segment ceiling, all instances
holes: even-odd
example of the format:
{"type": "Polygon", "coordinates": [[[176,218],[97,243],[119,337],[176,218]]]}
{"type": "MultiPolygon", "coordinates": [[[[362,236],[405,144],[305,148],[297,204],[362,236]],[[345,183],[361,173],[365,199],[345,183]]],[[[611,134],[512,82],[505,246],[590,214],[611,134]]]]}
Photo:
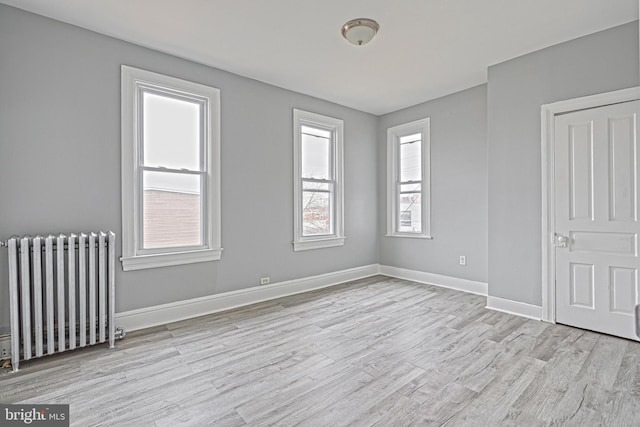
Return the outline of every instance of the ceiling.
{"type": "Polygon", "coordinates": [[[0,0],[6,4],[247,77],[378,115],[394,111],[486,82],[488,66],[558,43],[638,19],[638,0],[270,0],[0,0]],[[344,40],[340,33],[341,26],[349,20],[362,17],[376,19],[382,28],[369,45],[357,47],[344,40]]]}

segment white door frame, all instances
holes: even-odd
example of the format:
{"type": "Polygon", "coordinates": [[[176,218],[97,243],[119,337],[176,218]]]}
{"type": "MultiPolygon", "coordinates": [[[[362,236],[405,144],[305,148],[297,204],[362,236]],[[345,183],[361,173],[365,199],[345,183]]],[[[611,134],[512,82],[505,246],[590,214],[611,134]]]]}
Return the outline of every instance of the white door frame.
{"type": "Polygon", "coordinates": [[[542,105],[541,110],[542,195],[542,311],[542,320],[548,322],[555,323],[556,315],[555,296],[556,286],[554,233],[555,229],[555,196],[554,192],[555,184],[554,176],[555,130],[555,116],[564,113],[631,101],[640,100],[640,86],[604,93],[542,105]]]}

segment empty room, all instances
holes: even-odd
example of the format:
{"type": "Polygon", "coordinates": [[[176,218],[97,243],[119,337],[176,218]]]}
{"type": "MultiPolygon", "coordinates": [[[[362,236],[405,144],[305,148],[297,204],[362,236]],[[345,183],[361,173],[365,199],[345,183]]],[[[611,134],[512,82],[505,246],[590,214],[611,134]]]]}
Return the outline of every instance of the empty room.
{"type": "Polygon", "coordinates": [[[640,47],[638,0],[401,0],[304,1],[0,0],[0,426],[66,426],[640,426],[640,205],[640,47]]]}

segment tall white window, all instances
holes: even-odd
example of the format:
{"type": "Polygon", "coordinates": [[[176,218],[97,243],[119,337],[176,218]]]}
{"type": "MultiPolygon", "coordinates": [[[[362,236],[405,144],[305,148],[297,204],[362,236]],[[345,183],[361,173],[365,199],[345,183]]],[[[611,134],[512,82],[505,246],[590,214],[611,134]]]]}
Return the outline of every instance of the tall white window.
{"type": "Polygon", "coordinates": [[[122,166],[123,270],[131,270],[214,260],[220,259],[221,251],[220,242],[219,131],[220,98],[218,89],[122,65],[122,166]]]}
{"type": "Polygon", "coordinates": [[[294,221],[294,251],[340,246],[344,244],[343,217],[343,121],[325,116],[300,110],[294,109],[294,221]]]}
{"type": "Polygon", "coordinates": [[[389,128],[387,134],[387,236],[430,238],[430,122],[429,117],[409,123],[389,128]]]}

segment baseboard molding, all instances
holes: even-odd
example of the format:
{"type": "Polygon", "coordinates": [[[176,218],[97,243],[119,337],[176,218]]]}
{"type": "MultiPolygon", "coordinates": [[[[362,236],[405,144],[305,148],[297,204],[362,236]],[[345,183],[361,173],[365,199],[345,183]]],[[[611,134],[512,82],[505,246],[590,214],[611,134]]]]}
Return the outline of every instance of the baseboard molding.
{"type": "Polygon", "coordinates": [[[274,299],[332,286],[351,281],[373,276],[379,274],[379,264],[373,264],[365,266],[271,284],[253,287],[197,298],[133,310],[116,314],[116,326],[124,328],[128,332],[201,316],[274,299]]]}
{"type": "Polygon", "coordinates": [[[533,305],[512,300],[489,296],[488,295],[486,308],[493,310],[524,317],[535,320],[542,320],[542,306],[533,305]]]}
{"type": "Polygon", "coordinates": [[[466,292],[483,296],[487,296],[488,288],[487,283],[475,281],[448,276],[389,266],[385,265],[380,265],[380,274],[396,278],[408,280],[466,292]]]}

